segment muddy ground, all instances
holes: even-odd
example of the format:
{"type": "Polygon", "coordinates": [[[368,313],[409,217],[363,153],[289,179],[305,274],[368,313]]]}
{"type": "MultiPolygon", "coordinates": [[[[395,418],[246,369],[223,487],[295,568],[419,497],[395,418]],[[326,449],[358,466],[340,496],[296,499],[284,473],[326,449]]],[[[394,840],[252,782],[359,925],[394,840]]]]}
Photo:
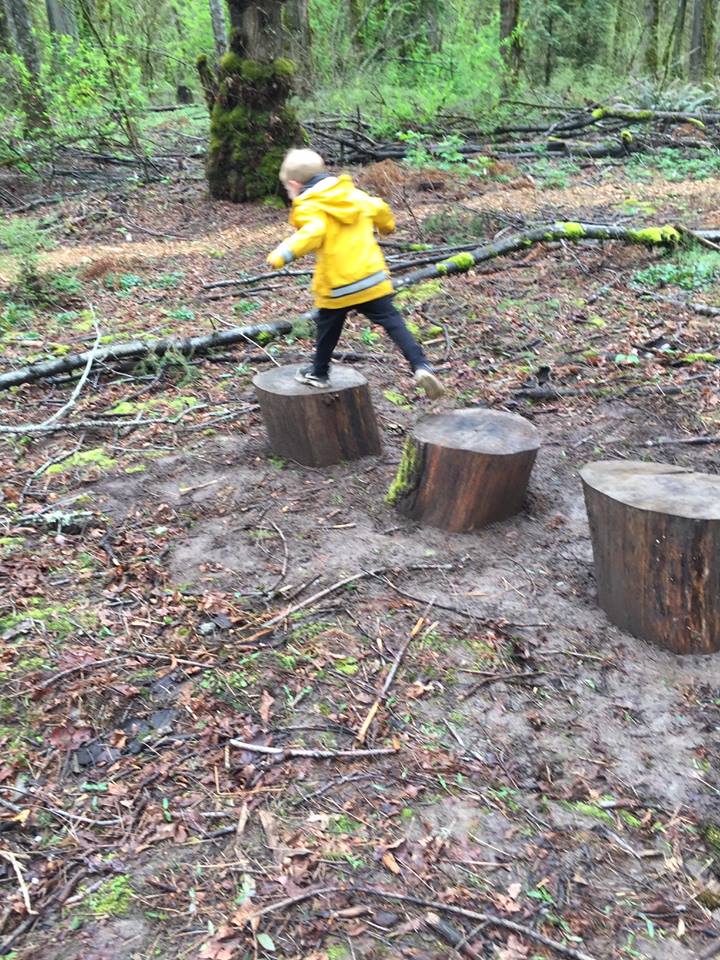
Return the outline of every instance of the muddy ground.
{"type": "MultiPolygon", "coordinates": [[[[684,290],[638,287],[636,275],[659,257],[641,248],[589,245],[539,247],[407,297],[402,307],[421,335],[434,323],[445,328],[427,346],[450,391],[440,408],[483,406],[519,413],[533,421],[543,439],[525,507],[516,518],[470,535],[450,535],[406,520],[384,501],[407,432],[431,406],[415,393],[394,352],[357,317],[344,341],[370,385],[383,436],[382,456],[316,471],[272,456],[254,401],[251,378],[272,361],[252,346],[188,364],[98,370],[67,419],[79,426],[55,435],[3,441],[1,828],[2,956],[70,960],[277,956],[320,959],[472,956],[518,960],[561,956],[690,960],[716,943],[719,896],[713,826],[718,816],[720,681],[717,658],[668,654],[613,628],[597,605],[590,540],[578,470],[587,460],[627,458],[673,462],[717,473],[718,445],[674,442],[719,432],[718,366],[706,357],[720,349],[717,321],[653,296],[688,297],[684,290]],[[365,748],[394,751],[352,760],[260,754],[232,743],[332,751],[350,750],[400,647],[413,634],[394,683],[370,730],[365,748]],[[547,379],[574,392],[530,402],[521,391],[547,379]],[[262,625],[290,605],[300,607],[267,632],[262,625]],[[114,415],[115,430],[91,425],[114,415]],[[129,430],[127,417],[151,421],[129,430]],[[425,918],[441,911],[441,929],[425,918]]],[[[51,226],[61,244],[47,264],[78,271],[67,303],[34,307],[4,334],[6,367],[94,338],[88,304],[106,337],[205,331],[209,326],[298,315],[310,304],[301,283],[209,301],[201,283],[262,269],[262,251],[285,232],[281,210],[213,204],[198,185],[133,191],[122,215],[100,195],[69,201],[51,226]],[[118,236],[128,218],[193,240],[118,236]],[[100,210],[68,239],[67,220],[100,210]]],[[[411,193],[413,216],[400,213],[400,236],[413,241],[430,216],[466,217],[468,208],[526,223],[550,217],[717,225],[715,182],[633,184],[620,170],[592,168],[563,190],[502,186],[458,198],[411,193]]],[[[3,425],[42,421],[68,398],[67,384],[37,384],[3,397],[3,425]]],[[[276,361],[296,363],[308,353],[307,333],[267,346],[276,361]]],[[[691,295],[711,302],[716,286],[691,295]]]]}

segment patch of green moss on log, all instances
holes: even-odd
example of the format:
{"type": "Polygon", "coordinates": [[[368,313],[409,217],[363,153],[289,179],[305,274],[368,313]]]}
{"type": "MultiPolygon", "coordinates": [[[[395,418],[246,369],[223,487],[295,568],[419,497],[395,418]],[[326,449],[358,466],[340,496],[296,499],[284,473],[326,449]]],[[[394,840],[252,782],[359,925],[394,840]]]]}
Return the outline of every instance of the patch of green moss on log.
{"type": "Polygon", "coordinates": [[[680,243],[682,238],[679,232],[673,227],[669,225],[655,227],[649,227],[637,230],[632,229],[628,230],[628,237],[631,241],[649,246],[668,245],[672,246],[680,243]]]}
{"type": "Polygon", "coordinates": [[[407,496],[416,488],[418,477],[417,447],[412,438],[408,438],[405,442],[401,459],[397,473],[387,492],[385,499],[387,504],[394,505],[400,500],[407,496]]]}
{"type": "Polygon", "coordinates": [[[451,272],[465,272],[471,269],[475,264],[475,260],[471,253],[467,252],[461,252],[448,258],[437,265],[437,269],[439,273],[444,274],[451,272]]]}
{"type": "Polygon", "coordinates": [[[555,230],[562,233],[563,237],[570,240],[578,240],[584,238],[587,233],[581,224],[577,222],[559,222],[555,224],[555,230]]]}
{"type": "Polygon", "coordinates": [[[238,202],[282,195],[278,175],[282,160],[287,150],[306,141],[294,108],[289,105],[295,68],[292,61],[281,58],[271,62],[263,62],[243,57],[236,46],[231,45],[231,50],[222,57],[219,72],[219,85],[212,111],[206,174],[211,195],[215,198],[238,202]]]}
{"type": "Polygon", "coordinates": [[[592,110],[592,118],[595,120],[601,120],[606,116],[607,112],[606,108],[600,107],[592,110]]]}

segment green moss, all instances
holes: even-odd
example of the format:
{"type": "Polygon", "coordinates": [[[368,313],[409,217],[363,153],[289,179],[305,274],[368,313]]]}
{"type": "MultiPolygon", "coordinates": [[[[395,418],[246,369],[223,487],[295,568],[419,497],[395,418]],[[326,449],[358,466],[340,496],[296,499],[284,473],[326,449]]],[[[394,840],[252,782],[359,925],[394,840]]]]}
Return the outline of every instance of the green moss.
{"type": "Polygon", "coordinates": [[[222,56],[220,63],[220,69],[221,75],[227,76],[233,74],[241,74],[243,70],[243,66],[247,62],[239,55],[233,51],[229,51],[222,56]]]}
{"type": "Polygon", "coordinates": [[[242,57],[239,45],[231,43],[231,51],[222,58],[218,93],[211,114],[211,124],[206,173],[211,195],[215,198],[238,202],[280,195],[281,189],[278,179],[279,169],[286,151],[305,140],[294,109],[287,104],[292,92],[293,64],[284,58],[273,62],[262,62],[242,57]]]}
{"type": "Polygon", "coordinates": [[[620,134],[621,139],[624,144],[628,145],[634,141],[634,137],[631,131],[627,129],[623,129],[620,134]]]}
{"type": "Polygon", "coordinates": [[[461,252],[448,258],[437,265],[438,272],[442,274],[446,274],[450,272],[464,272],[470,270],[475,264],[475,260],[471,253],[467,252],[461,252]]]}
{"type": "Polygon", "coordinates": [[[91,914],[96,917],[122,916],[127,913],[133,896],[133,891],[128,876],[123,874],[104,881],[97,890],[88,896],[85,901],[85,905],[91,914]]]}
{"type": "Polygon", "coordinates": [[[580,802],[568,803],[568,807],[581,815],[593,818],[609,824],[614,824],[614,818],[608,811],[589,803],[580,802]]]}
{"type": "Polygon", "coordinates": [[[606,108],[600,107],[592,110],[592,118],[595,120],[601,120],[606,116],[607,112],[606,108]]]}
{"type": "Polygon", "coordinates": [[[681,357],[680,361],[685,364],[691,364],[697,362],[717,363],[720,358],[714,354],[708,353],[688,353],[681,357]]]}
{"type": "Polygon", "coordinates": [[[423,304],[442,291],[443,287],[441,280],[436,279],[426,281],[415,286],[406,288],[399,291],[396,295],[395,299],[398,304],[406,303],[419,304],[423,304]]]}
{"type": "Polygon", "coordinates": [[[273,68],[276,76],[291,77],[296,73],[295,64],[290,60],[286,58],[278,58],[273,63],[273,68]]]}
{"type": "Polygon", "coordinates": [[[650,246],[665,245],[676,245],[680,243],[682,238],[679,232],[672,225],[663,225],[665,226],[643,228],[638,230],[629,230],[628,235],[630,240],[650,246]]]}
{"type": "Polygon", "coordinates": [[[54,474],[59,474],[77,467],[96,467],[100,469],[111,469],[117,461],[107,455],[102,447],[98,447],[76,453],[57,464],[54,464],[46,470],[47,475],[54,474]]]}
{"type": "Polygon", "coordinates": [[[393,505],[410,494],[417,487],[418,473],[418,449],[412,438],[408,438],[405,443],[400,463],[396,475],[389,488],[385,498],[386,503],[393,505]]]}
{"type": "Polygon", "coordinates": [[[583,226],[577,222],[559,222],[555,224],[555,230],[561,232],[565,238],[572,240],[579,240],[586,236],[583,226]]]}

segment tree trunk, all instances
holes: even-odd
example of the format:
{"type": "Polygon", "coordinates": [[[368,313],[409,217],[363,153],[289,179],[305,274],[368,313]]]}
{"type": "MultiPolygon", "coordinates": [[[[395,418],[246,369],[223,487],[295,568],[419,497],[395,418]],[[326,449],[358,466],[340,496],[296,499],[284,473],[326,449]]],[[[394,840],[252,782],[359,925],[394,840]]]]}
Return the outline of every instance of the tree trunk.
{"type": "Polygon", "coordinates": [[[548,15],[546,31],[547,35],[544,70],[544,83],[546,87],[550,85],[551,81],[554,63],[554,32],[555,16],[551,11],[548,15]]]}
{"type": "MultiPolygon", "coordinates": [[[[232,29],[229,52],[222,57],[217,82],[217,92],[211,112],[211,128],[206,171],[210,192],[214,198],[240,202],[281,193],[278,174],[284,155],[290,147],[300,145],[304,138],[295,111],[288,103],[293,89],[294,63],[280,55],[290,45],[283,26],[283,3],[279,0],[266,0],[262,4],[247,0],[230,0],[232,29]]],[[[205,91],[209,95],[207,63],[200,58],[198,66],[205,91]]]]}
{"type": "Polygon", "coordinates": [[[31,10],[27,0],[4,0],[4,5],[7,30],[11,49],[15,50],[22,59],[27,70],[29,82],[21,81],[21,98],[27,133],[31,137],[34,131],[46,130],[50,127],[50,123],[39,86],[41,60],[33,26],[31,10]]]}
{"type": "Polygon", "coordinates": [[[220,61],[221,57],[227,52],[227,39],[228,35],[224,4],[224,0],[209,0],[211,19],[217,60],[220,61]]]}
{"type": "Polygon", "coordinates": [[[705,654],[720,651],[720,476],[697,473],[679,466],[636,461],[606,461],[589,464],[581,472],[592,540],[599,603],[612,622],[629,633],[680,654],[705,654]]]}
{"type": "Polygon", "coordinates": [[[623,48],[623,41],[626,35],[627,13],[626,0],[616,0],[617,4],[616,8],[613,38],[613,48],[612,59],[615,67],[619,67],[621,63],[623,48]]]}
{"type": "Polygon", "coordinates": [[[659,41],[660,19],[660,0],[649,0],[647,11],[647,43],[645,51],[645,69],[652,77],[657,77],[658,73],[658,57],[659,41]]]}
{"type": "Polygon", "coordinates": [[[77,38],[78,34],[78,28],[74,0],[45,0],[48,22],[51,32],[55,35],[64,35],[77,38]]]}
{"type": "Polygon", "coordinates": [[[683,72],[683,60],[684,42],[686,26],[688,0],[678,0],[678,5],[674,29],[673,47],[671,69],[672,73],[680,76],[683,72]]]}
{"type": "Polygon", "coordinates": [[[257,375],[253,382],[273,454],[310,466],[320,467],[380,454],[381,446],[377,424],[366,379],[350,367],[334,365],[331,370],[330,387],[321,390],[298,383],[295,379],[296,368],[288,366],[275,368],[257,375]]]}
{"type": "Polygon", "coordinates": [[[716,8],[715,0],[694,0],[691,38],[689,60],[689,75],[694,81],[712,80],[714,71],[714,60],[716,36],[716,8]]]}
{"type": "Polygon", "coordinates": [[[40,68],[40,55],[34,31],[30,6],[27,0],[6,0],[6,8],[11,35],[32,79],[38,81],[40,68]]]}
{"type": "Polygon", "coordinates": [[[525,496],[530,475],[540,443],[537,431],[527,420],[509,413],[473,408],[426,416],[421,419],[407,441],[398,473],[385,499],[395,505],[401,513],[422,523],[455,532],[468,532],[510,517],[519,511],[525,496]]]}
{"type": "Polygon", "coordinates": [[[501,52],[506,65],[513,77],[517,77],[521,66],[522,56],[522,46],[519,32],[521,0],[500,0],[500,32],[501,52]]]}
{"type": "Polygon", "coordinates": [[[257,60],[270,60],[282,55],[288,49],[288,41],[283,26],[283,14],[284,0],[228,0],[232,29],[238,33],[234,43],[234,48],[240,55],[250,57],[257,60]]]}
{"type": "Polygon", "coordinates": [[[289,42],[289,51],[293,60],[300,68],[300,75],[306,88],[309,84],[310,72],[311,34],[309,16],[309,0],[286,0],[284,15],[284,26],[289,42]]]}

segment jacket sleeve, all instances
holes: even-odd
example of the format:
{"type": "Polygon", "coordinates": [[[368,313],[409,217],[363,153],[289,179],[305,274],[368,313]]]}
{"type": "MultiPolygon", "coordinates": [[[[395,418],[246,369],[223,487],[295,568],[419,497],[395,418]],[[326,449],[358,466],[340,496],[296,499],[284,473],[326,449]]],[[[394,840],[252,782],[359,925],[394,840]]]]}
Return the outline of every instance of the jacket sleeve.
{"type": "Polygon", "coordinates": [[[393,214],[388,204],[379,197],[373,197],[372,200],[374,207],[372,218],[375,225],[379,232],[383,235],[388,235],[394,231],[396,226],[393,214]]]}
{"type": "Polygon", "coordinates": [[[319,248],[322,244],[326,232],[327,218],[323,212],[318,210],[303,212],[295,210],[293,214],[293,224],[299,228],[293,235],[277,247],[270,255],[268,259],[277,263],[287,264],[319,248]]]}

